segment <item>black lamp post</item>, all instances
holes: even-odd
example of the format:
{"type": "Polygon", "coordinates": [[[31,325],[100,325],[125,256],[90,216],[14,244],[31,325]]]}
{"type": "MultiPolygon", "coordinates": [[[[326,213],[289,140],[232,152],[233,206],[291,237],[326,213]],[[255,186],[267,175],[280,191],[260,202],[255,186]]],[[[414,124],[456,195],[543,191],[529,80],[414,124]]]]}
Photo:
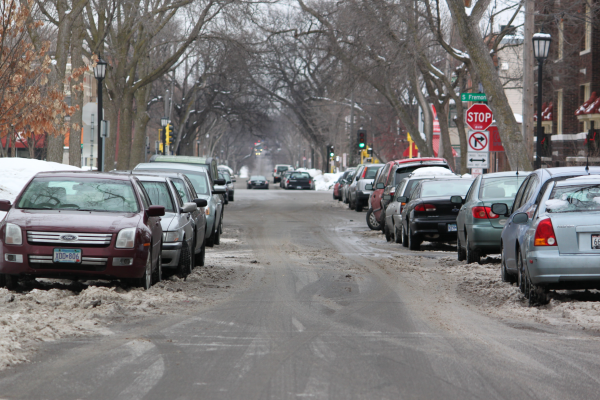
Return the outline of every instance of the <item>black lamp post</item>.
{"type": "Polygon", "coordinates": [[[543,64],[548,56],[550,45],[552,40],[550,34],[542,33],[537,33],[533,35],[533,44],[534,56],[538,62],[538,88],[537,111],[537,131],[536,154],[536,158],[534,166],[535,170],[541,168],[541,164],[542,142],[544,138],[542,127],[542,88],[543,64]]]}
{"type": "Polygon", "coordinates": [[[102,135],[101,128],[103,117],[102,92],[102,81],[105,77],[107,64],[100,56],[94,68],[94,74],[98,84],[98,91],[97,95],[98,99],[98,133],[97,131],[98,139],[98,147],[97,170],[102,172],[104,168],[103,161],[103,140],[102,135]]]}
{"type": "Polygon", "coordinates": [[[166,128],[170,122],[168,117],[163,117],[161,118],[161,122],[162,132],[161,139],[163,146],[163,155],[165,155],[167,154],[166,147],[166,128]]]}

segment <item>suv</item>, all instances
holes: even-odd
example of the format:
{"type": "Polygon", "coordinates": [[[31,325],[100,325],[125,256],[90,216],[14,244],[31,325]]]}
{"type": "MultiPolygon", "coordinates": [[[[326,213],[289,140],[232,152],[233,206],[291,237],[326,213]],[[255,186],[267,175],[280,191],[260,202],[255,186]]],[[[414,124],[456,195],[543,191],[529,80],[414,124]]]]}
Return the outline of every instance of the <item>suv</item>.
{"type": "Polygon", "coordinates": [[[369,199],[369,211],[367,217],[368,221],[372,212],[373,218],[379,226],[379,229],[383,229],[383,225],[385,224],[385,220],[383,220],[385,208],[390,200],[383,200],[383,195],[389,195],[401,180],[409,175],[417,169],[424,167],[441,167],[450,169],[445,159],[441,158],[414,158],[408,159],[398,160],[387,162],[372,185],[367,185],[366,190],[374,190],[369,199]]]}
{"type": "Polygon", "coordinates": [[[293,171],[294,169],[292,165],[286,164],[277,164],[274,169],[273,178],[273,183],[275,183],[280,182],[283,174],[287,171],[293,171]]]}
{"type": "Polygon", "coordinates": [[[372,191],[365,188],[367,184],[372,184],[375,177],[380,168],[384,167],[384,164],[366,164],[368,165],[361,166],[355,175],[353,182],[348,186],[347,193],[349,204],[349,208],[354,209],[358,212],[362,211],[364,207],[368,205],[368,201],[372,191]]]}

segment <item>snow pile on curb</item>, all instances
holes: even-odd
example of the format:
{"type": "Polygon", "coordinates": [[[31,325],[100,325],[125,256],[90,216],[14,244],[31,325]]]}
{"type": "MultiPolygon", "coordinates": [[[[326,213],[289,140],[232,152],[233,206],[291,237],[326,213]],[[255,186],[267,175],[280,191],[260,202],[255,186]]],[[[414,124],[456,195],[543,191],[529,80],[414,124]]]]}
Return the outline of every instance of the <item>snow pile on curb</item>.
{"type": "MultiPolygon", "coordinates": [[[[39,172],[54,171],[82,170],[80,168],[64,164],[43,161],[34,159],[18,158],[0,158],[0,199],[13,201],[28,181],[39,172]]],[[[0,220],[4,217],[6,213],[0,211],[0,220]]]]}
{"type": "Polygon", "coordinates": [[[315,181],[315,191],[326,191],[332,189],[334,184],[344,172],[336,173],[329,173],[323,174],[319,169],[312,169],[300,168],[295,171],[304,172],[308,172],[315,181]]]}
{"type": "Polygon", "coordinates": [[[249,174],[249,170],[247,166],[242,166],[240,169],[239,179],[240,178],[247,178],[249,177],[248,172],[249,174]]]}

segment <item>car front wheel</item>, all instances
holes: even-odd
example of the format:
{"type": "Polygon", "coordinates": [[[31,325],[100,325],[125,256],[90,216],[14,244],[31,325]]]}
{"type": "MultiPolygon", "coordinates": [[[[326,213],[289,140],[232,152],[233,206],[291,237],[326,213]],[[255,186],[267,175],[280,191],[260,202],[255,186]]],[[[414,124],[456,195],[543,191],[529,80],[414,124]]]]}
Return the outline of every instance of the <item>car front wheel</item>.
{"type": "Polygon", "coordinates": [[[381,229],[381,225],[377,220],[373,212],[373,211],[372,207],[367,211],[366,218],[368,227],[372,230],[379,230],[381,229]]]}
{"type": "MultiPolygon", "coordinates": [[[[152,277],[153,273],[152,268],[152,260],[151,251],[148,251],[148,255],[145,267],[144,272],[141,278],[138,278],[136,287],[137,286],[143,289],[143,290],[147,290],[151,287],[152,283],[152,277]]],[[[152,246],[149,247],[152,248],[152,246]]]]}
{"type": "Polygon", "coordinates": [[[394,241],[399,244],[402,243],[402,233],[395,224],[394,227],[394,241]]]}

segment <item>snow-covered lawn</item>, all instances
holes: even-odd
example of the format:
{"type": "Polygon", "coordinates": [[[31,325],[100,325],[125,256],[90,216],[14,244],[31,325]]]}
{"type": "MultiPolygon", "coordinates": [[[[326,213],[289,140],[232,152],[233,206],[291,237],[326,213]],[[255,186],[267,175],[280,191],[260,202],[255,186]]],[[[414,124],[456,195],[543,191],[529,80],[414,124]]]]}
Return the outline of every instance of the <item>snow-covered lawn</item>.
{"type": "MultiPolygon", "coordinates": [[[[82,170],[80,168],[64,164],[43,161],[34,159],[18,158],[0,158],[0,199],[13,201],[30,179],[39,172],[50,171],[82,170]]],[[[3,219],[6,213],[0,211],[0,220],[3,219]]]]}

